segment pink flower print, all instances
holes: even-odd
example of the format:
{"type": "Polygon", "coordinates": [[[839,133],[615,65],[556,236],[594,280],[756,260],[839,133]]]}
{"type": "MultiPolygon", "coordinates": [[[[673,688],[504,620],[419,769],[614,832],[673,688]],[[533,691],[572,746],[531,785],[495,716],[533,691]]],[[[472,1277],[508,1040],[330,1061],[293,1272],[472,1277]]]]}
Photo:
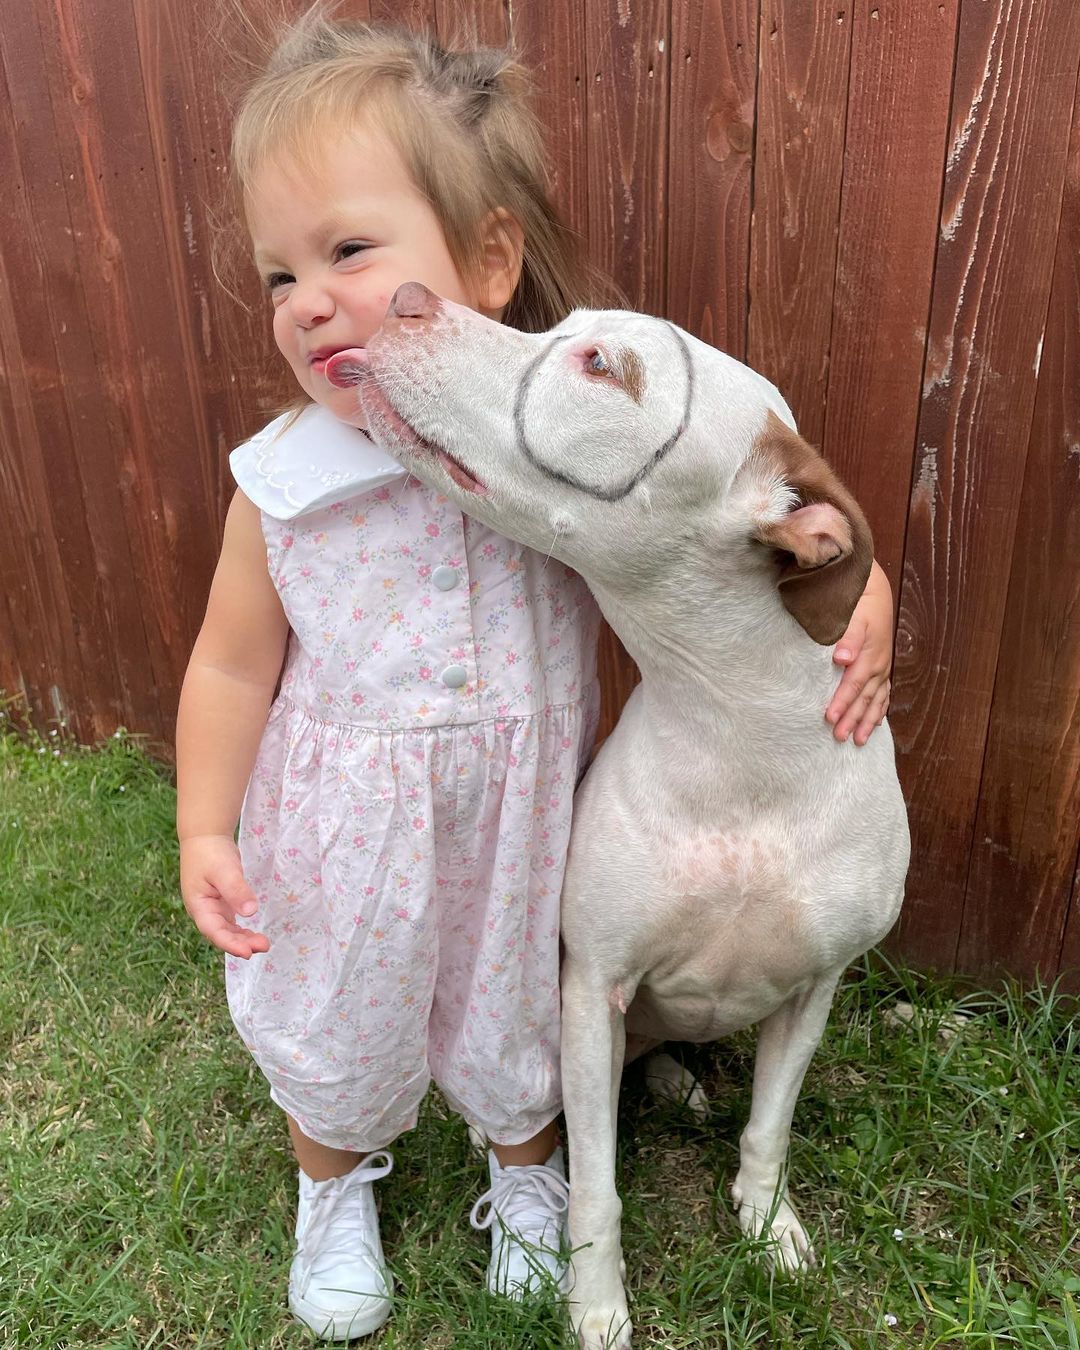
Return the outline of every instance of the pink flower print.
{"type": "Polygon", "coordinates": [[[364,848],[367,843],[366,837],[362,834],[356,834],[353,838],[353,846],[357,848],[364,848]]]}
{"type": "Polygon", "coordinates": [[[286,549],[292,548],[294,544],[294,536],[291,534],[287,534],[282,537],[282,546],[286,549]]]}
{"type": "Polygon", "coordinates": [[[381,1006],[381,1001],[375,996],[373,995],[368,998],[368,1006],[371,1008],[377,1008],[381,1006]]]}
{"type": "Polygon", "coordinates": [[[298,808],[298,803],[296,799],[290,798],[284,803],[284,809],[293,814],[298,808]]]}
{"type": "MultiPolygon", "coordinates": [[[[295,846],[291,846],[286,851],[286,856],[291,860],[299,856],[299,849],[295,846]]],[[[281,880],[276,877],[275,879],[281,880]]]]}
{"type": "Polygon", "coordinates": [[[517,768],[519,762],[518,757],[512,753],[508,757],[508,763],[511,768],[517,768]]]}
{"type": "Polygon", "coordinates": [[[430,680],[432,676],[432,668],[425,666],[419,668],[418,673],[421,679],[426,680],[430,680]]]}
{"type": "Polygon", "coordinates": [[[389,488],[384,486],[378,489],[375,493],[376,500],[384,502],[390,500],[390,493],[389,488]]]}
{"type": "Polygon", "coordinates": [[[379,640],[374,640],[371,645],[371,649],[372,653],[378,654],[383,651],[383,643],[379,640]]]}
{"type": "Polygon", "coordinates": [[[425,828],[425,822],[423,816],[418,815],[413,818],[412,823],[414,830],[420,831],[425,828]]]}
{"type": "Polygon", "coordinates": [[[321,872],[317,871],[312,874],[312,881],[314,885],[321,885],[322,881],[321,872]]]}
{"type": "Polygon", "coordinates": [[[364,620],[365,613],[364,608],[357,606],[352,609],[352,619],[357,622],[364,620]]]}
{"type": "Polygon", "coordinates": [[[363,926],[365,922],[363,915],[357,911],[352,917],[352,921],[355,927],[363,926]]]}
{"type": "Polygon", "coordinates": [[[310,566],[305,566],[300,569],[300,575],[306,580],[311,578],[312,570],[310,566]]]}
{"type": "Polygon", "coordinates": [[[546,868],[550,869],[555,866],[555,860],[553,856],[548,854],[543,858],[543,863],[546,868]]]}
{"type": "Polygon", "coordinates": [[[557,648],[561,643],[561,638],[557,635],[552,635],[548,640],[547,645],[549,649],[557,648]]]}
{"type": "Polygon", "coordinates": [[[422,646],[423,638],[421,634],[417,633],[410,638],[409,645],[414,649],[422,646]]]}
{"type": "Polygon", "coordinates": [[[534,688],[531,682],[524,685],[524,691],[527,696],[533,696],[534,688]]]}
{"type": "Polygon", "coordinates": [[[284,572],[279,572],[276,577],[276,585],[279,591],[287,588],[288,584],[288,578],[284,572]]]}
{"type": "Polygon", "coordinates": [[[254,836],[260,839],[265,833],[265,826],[262,824],[258,824],[253,826],[251,831],[254,836]]]}
{"type": "Polygon", "coordinates": [[[517,664],[519,657],[515,650],[511,649],[506,652],[504,659],[504,664],[507,666],[511,666],[517,664]]]}
{"type": "MultiPolygon", "coordinates": [[[[410,917],[409,911],[406,908],[402,907],[394,911],[396,917],[406,922],[410,917]]],[[[408,978],[403,976],[402,980],[408,978]]]]}
{"type": "Polygon", "coordinates": [[[418,567],[418,575],[420,578],[425,580],[430,577],[432,570],[430,564],[424,564],[418,567]]]}
{"type": "Polygon", "coordinates": [[[354,707],[361,707],[366,703],[366,698],[364,694],[356,690],[351,696],[351,702],[354,707]]]}
{"type": "Polygon", "coordinates": [[[411,548],[408,544],[402,544],[400,547],[400,552],[402,556],[409,557],[413,554],[411,548]]]}
{"type": "Polygon", "coordinates": [[[430,522],[426,527],[426,532],[429,537],[435,538],[440,536],[441,532],[440,527],[435,522],[430,522]]]}

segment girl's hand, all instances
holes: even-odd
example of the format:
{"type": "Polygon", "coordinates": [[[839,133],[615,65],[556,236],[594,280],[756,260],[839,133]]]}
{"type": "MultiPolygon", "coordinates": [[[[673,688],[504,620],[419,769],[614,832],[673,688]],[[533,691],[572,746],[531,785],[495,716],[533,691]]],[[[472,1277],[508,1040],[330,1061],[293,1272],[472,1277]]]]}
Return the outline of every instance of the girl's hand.
{"type": "Polygon", "coordinates": [[[891,589],[883,571],[875,561],[866,588],[853,613],[851,622],[835,648],[833,660],[846,668],[839,685],[825,713],[826,720],[832,724],[835,739],[845,741],[852,733],[856,745],[865,745],[875,727],[881,724],[888,709],[892,658],[893,612],[891,589]]]}
{"type": "Polygon", "coordinates": [[[181,889],[185,907],[202,935],[222,951],[248,960],[254,953],[267,951],[270,944],[265,935],[239,926],[235,920],[240,916],[249,916],[257,910],[257,899],[244,878],[238,849],[231,836],[204,835],[189,837],[181,841],[181,889]]]}

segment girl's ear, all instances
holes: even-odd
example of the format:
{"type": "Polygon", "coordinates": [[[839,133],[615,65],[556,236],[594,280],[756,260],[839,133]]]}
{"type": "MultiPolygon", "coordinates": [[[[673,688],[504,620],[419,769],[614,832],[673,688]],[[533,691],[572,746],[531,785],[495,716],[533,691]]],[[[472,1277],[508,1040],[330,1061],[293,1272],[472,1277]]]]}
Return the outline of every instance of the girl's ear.
{"type": "Polygon", "coordinates": [[[495,316],[505,308],[516,290],[522,269],[524,248],[524,231],[519,221],[505,208],[500,207],[488,214],[482,225],[483,273],[480,279],[479,302],[481,309],[495,316]]]}

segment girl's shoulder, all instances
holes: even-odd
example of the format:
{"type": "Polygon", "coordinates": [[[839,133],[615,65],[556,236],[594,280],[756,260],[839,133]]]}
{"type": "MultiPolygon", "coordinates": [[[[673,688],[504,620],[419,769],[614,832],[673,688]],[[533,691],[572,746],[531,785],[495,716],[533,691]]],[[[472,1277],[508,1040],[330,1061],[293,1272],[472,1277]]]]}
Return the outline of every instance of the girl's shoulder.
{"type": "Polygon", "coordinates": [[[299,413],[282,414],[230,453],[230,467],[238,486],[264,513],[278,520],[289,520],[371,490],[406,476],[406,470],[360,431],[343,423],[326,409],[314,404],[299,413]]]}

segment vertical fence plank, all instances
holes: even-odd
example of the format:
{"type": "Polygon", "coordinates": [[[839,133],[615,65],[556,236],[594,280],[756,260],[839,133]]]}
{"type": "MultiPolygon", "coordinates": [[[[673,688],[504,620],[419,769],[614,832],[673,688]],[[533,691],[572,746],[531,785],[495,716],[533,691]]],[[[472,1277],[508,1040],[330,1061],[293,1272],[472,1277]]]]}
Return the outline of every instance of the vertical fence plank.
{"type": "Polygon", "coordinates": [[[646,0],[635,8],[619,0],[589,5],[586,19],[589,71],[588,112],[589,236],[591,257],[622,288],[633,306],[655,314],[663,311],[666,276],[667,171],[670,20],[668,0],[646,0]]]}
{"type": "Polygon", "coordinates": [[[584,249],[588,233],[588,165],[586,131],[588,71],[584,7],[573,5],[544,9],[527,2],[510,7],[511,38],[535,81],[536,112],[545,130],[554,199],[561,216],[580,237],[584,249]]]}
{"type": "Polygon", "coordinates": [[[29,6],[13,10],[0,29],[0,43],[17,141],[5,139],[5,156],[24,191],[4,200],[3,267],[12,284],[3,326],[15,435],[10,471],[18,477],[14,507],[21,515],[15,535],[25,545],[22,589],[29,602],[22,615],[40,620],[39,650],[48,657],[22,665],[40,717],[68,710],[76,733],[93,740],[124,720],[153,735],[161,734],[161,716],[123,508],[122,489],[112,447],[119,438],[118,408],[126,392],[112,370],[97,361],[94,307],[86,295],[94,277],[117,267],[116,236],[90,232],[79,208],[98,197],[100,179],[84,167],[89,151],[84,142],[72,157],[72,123],[91,117],[95,72],[69,52],[65,73],[58,71],[59,46],[51,29],[39,30],[39,13],[29,6]]]}
{"type": "Polygon", "coordinates": [[[925,350],[950,103],[959,0],[913,5],[904,0],[854,0],[846,139],[824,436],[825,454],[859,500],[873,529],[876,556],[898,592],[919,402],[919,385],[925,350]]]}
{"type": "Polygon", "coordinates": [[[1037,358],[1038,389],[1013,556],[1013,570],[1003,631],[957,963],[968,972],[1006,968],[1018,977],[1051,976],[1057,971],[1080,831],[1080,515],[1080,119],[1075,115],[1048,315],[1037,358]]]}
{"type": "Polygon", "coordinates": [[[1034,365],[1047,305],[1080,43],[1080,9],[1069,0],[963,0],[944,198],[899,617],[893,723],[902,755],[914,844],[908,903],[899,927],[905,953],[926,964],[952,966],[957,945],[991,697],[1035,387],[1034,365]]]}
{"type": "Polygon", "coordinates": [[[667,294],[664,314],[689,331],[741,359],[745,354],[749,256],[751,173],[758,46],[758,0],[707,0],[700,4],[675,3],[672,13],[667,294]]]}
{"type": "Polygon", "coordinates": [[[816,444],[822,440],[844,141],[851,20],[846,3],[825,6],[810,0],[765,0],[761,8],[757,133],[755,143],[754,214],[751,238],[748,363],[775,382],[791,406],[803,436],[816,444]]]}

